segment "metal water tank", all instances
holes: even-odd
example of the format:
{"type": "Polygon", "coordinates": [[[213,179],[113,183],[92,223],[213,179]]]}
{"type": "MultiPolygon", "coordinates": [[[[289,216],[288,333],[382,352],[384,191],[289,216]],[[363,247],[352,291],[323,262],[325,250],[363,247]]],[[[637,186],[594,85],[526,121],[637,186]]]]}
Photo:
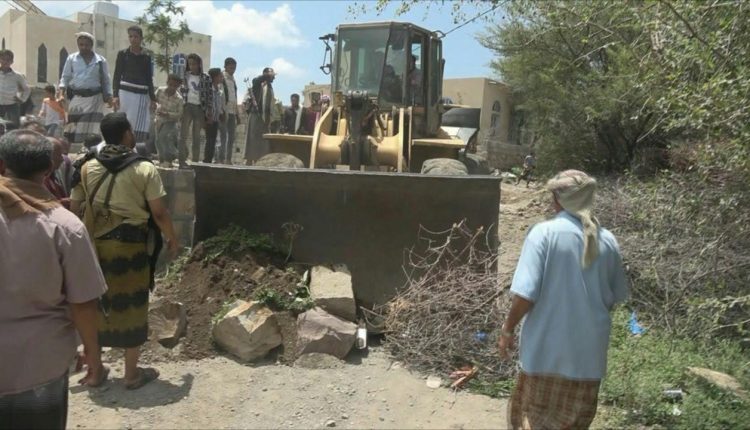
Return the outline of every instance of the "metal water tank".
{"type": "Polygon", "coordinates": [[[111,2],[111,0],[104,0],[102,1],[98,1],[94,3],[93,13],[96,15],[101,15],[114,18],[119,18],[119,6],[111,2]]]}

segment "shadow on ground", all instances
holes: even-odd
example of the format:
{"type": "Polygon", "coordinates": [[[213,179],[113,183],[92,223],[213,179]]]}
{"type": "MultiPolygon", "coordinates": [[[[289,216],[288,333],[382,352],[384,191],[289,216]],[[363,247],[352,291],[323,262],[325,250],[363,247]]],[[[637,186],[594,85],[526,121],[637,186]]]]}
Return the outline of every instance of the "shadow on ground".
{"type": "MultiPolygon", "coordinates": [[[[89,396],[92,401],[100,407],[118,409],[118,408],[135,409],[154,407],[175,403],[186,397],[192,389],[194,378],[193,374],[186,374],[182,376],[181,384],[177,385],[165,380],[158,379],[136,390],[127,390],[121,379],[110,380],[101,388],[90,389],[89,396]]],[[[86,390],[82,386],[79,390],[86,390]]],[[[77,392],[77,388],[70,391],[77,392]]]]}

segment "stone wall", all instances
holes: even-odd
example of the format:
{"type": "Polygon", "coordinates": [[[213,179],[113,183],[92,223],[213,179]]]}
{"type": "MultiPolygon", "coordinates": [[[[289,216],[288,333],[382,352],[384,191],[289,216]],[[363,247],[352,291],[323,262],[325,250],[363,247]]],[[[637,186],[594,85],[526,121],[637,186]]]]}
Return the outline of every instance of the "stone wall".
{"type": "MultiPolygon", "coordinates": [[[[194,172],[190,170],[170,169],[158,168],[167,194],[166,200],[178,239],[183,247],[191,247],[193,243],[193,235],[195,220],[195,205],[194,172]]],[[[164,254],[162,256],[161,264],[165,262],[164,254]]]]}
{"type": "Polygon", "coordinates": [[[524,157],[528,154],[529,148],[525,146],[487,140],[485,144],[487,149],[487,161],[491,169],[499,169],[504,171],[508,171],[513,167],[522,167],[524,157]]]}

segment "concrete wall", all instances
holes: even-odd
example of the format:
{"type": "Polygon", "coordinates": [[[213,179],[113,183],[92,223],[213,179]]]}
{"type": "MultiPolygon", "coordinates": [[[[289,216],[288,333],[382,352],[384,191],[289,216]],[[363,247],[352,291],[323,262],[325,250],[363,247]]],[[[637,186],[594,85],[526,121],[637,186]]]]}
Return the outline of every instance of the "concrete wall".
{"type": "Polygon", "coordinates": [[[167,202],[178,238],[184,246],[192,246],[195,215],[195,199],[194,174],[192,170],[172,169],[168,169],[158,168],[167,194],[167,202]]]}
{"type": "Polygon", "coordinates": [[[444,79],[443,84],[443,97],[451,99],[454,104],[466,105],[470,107],[483,108],[484,89],[485,85],[485,78],[456,78],[454,79],[444,79]]]}
{"type": "Polygon", "coordinates": [[[75,22],[68,20],[46,16],[26,14],[23,19],[27,24],[27,30],[24,34],[26,50],[24,58],[25,64],[22,69],[26,75],[29,85],[41,87],[48,83],[57,85],[59,81],[61,66],[60,52],[64,47],[68,54],[72,54],[78,50],[73,34],[80,30],[75,22]],[[38,81],[38,49],[43,43],[47,51],[47,75],[45,81],[38,81]]]}
{"type": "MultiPolygon", "coordinates": [[[[128,20],[82,12],[77,13],[74,20],[58,18],[48,16],[29,14],[15,10],[8,10],[0,19],[0,39],[5,38],[7,48],[14,52],[15,59],[13,68],[18,72],[24,74],[31,86],[43,87],[47,83],[58,84],[60,73],[60,50],[65,47],[69,55],[77,51],[75,32],[86,31],[96,35],[97,40],[95,51],[106,58],[109,64],[110,77],[114,72],[114,65],[118,51],[128,46],[127,28],[136,22],[128,20]],[[47,82],[37,82],[38,48],[42,43],[47,49],[47,82]]],[[[198,53],[204,60],[204,70],[210,68],[211,36],[199,33],[190,33],[174,51],[187,54],[193,52],[198,53]]],[[[166,74],[157,68],[154,79],[154,85],[158,86],[166,84],[166,74]]]]}
{"type": "Polygon", "coordinates": [[[503,170],[509,170],[513,167],[521,167],[523,163],[523,159],[528,153],[530,149],[529,147],[514,144],[502,143],[493,143],[489,145],[487,156],[488,164],[493,168],[503,170]]]}
{"type": "Polygon", "coordinates": [[[5,48],[14,51],[14,60],[13,69],[19,73],[26,74],[26,52],[27,48],[25,42],[26,27],[26,22],[24,18],[25,14],[13,9],[9,9],[0,19],[0,40],[5,39],[5,48]]]}

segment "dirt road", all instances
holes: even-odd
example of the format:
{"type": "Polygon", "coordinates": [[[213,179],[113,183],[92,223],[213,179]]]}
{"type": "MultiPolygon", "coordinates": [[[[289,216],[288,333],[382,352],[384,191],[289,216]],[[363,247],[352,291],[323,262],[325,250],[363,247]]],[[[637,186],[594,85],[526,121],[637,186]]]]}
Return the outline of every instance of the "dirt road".
{"type": "MultiPolygon", "coordinates": [[[[71,378],[69,428],[322,428],[333,425],[338,428],[505,428],[507,401],[463,392],[455,393],[445,388],[431,389],[426,384],[425,375],[412,373],[390,359],[381,348],[370,348],[368,356],[355,355],[347,363],[324,359],[313,368],[293,367],[271,363],[253,366],[243,365],[225,357],[180,361],[177,355],[163,357],[155,364],[163,374],[159,380],[136,391],[125,391],[119,379],[110,380],[103,388],[88,390],[75,386],[75,377],[71,378]]],[[[548,204],[545,193],[538,188],[503,184],[499,230],[501,244],[500,267],[503,287],[509,285],[522,243],[529,226],[543,219],[548,204]]],[[[122,377],[122,362],[112,362],[112,377],[122,377]]]]}
{"type": "Polygon", "coordinates": [[[531,226],[543,220],[551,213],[549,195],[539,184],[534,183],[528,188],[524,185],[505,184],[501,185],[501,195],[500,216],[498,232],[500,241],[499,269],[501,278],[501,285],[509,288],[526,234],[531,226]]]}
{"type": "MultiPolygon", "coordinates": [[[[323,428],[334,423],[337,428],[505,428],[506,402],[463,392],[455,393],[446,388],[430,389],[423,377],[409,372],[389,359],[381,349],[373,348],[367,356],[356,355],[346,363],[329,360],[320,369],[292,367],[271,363],[252,367],[243,365],[224,357],[193,361],[158,364],[163,376],[159,380],[136,391],[125,391],[119,379],[110,380],[103,388],[88,390],[74,386],[75,380],[71,377],[69,428],[204,428],[323,428]]],[[[113,367],[113,375],[119,378],[122,374],[122,367],[113,367]]]]}

